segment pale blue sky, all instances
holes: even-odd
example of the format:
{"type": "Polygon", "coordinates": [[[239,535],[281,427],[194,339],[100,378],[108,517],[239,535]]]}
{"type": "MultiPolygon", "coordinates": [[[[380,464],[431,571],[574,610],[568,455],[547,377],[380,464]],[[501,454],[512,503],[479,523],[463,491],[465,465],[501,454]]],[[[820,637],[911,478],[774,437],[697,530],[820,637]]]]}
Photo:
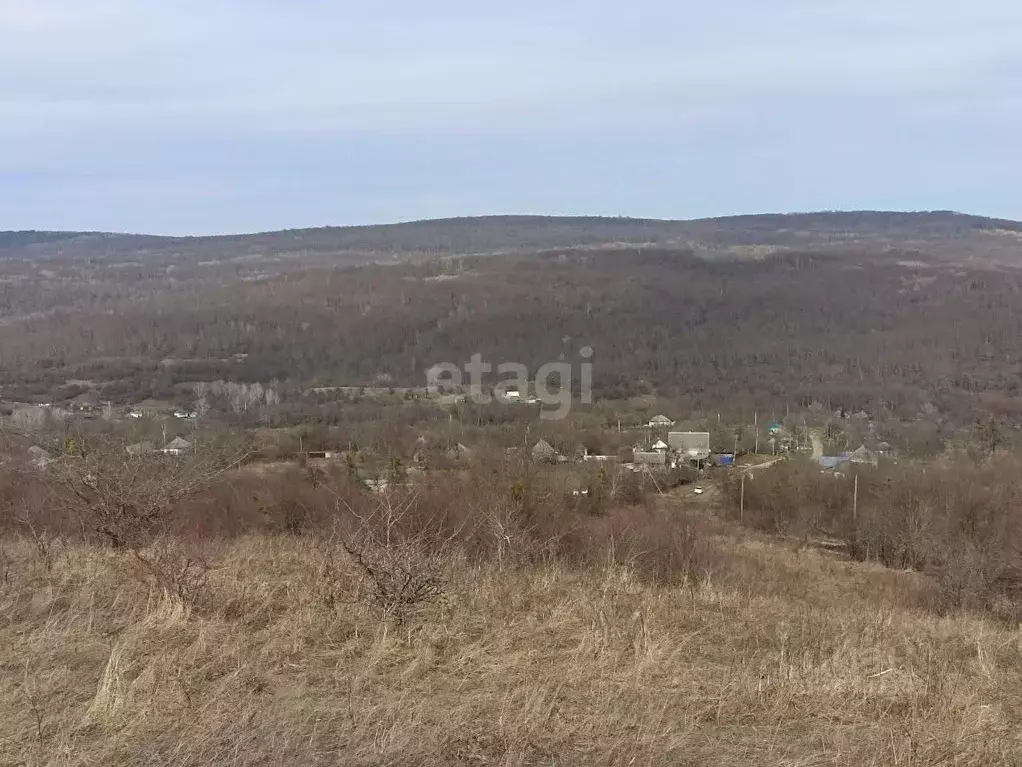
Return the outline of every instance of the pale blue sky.
{"type": "Polygon", "coordinates": [[[944,209],[1022,219],[1022,168],[1017,137],[1022,120],[1022,4],[1011,0],[773,0],[723,0],[712,5],[646,0],[604,6],[580,0],[526,0],[497,4],[461,0],[394,0],[376,5],[320,0],[0,0],[0,229],[93,229],[166,233],[208,233],[497,213],[599,214],[681,218],[738,213],[849,208],[944,209]]]}

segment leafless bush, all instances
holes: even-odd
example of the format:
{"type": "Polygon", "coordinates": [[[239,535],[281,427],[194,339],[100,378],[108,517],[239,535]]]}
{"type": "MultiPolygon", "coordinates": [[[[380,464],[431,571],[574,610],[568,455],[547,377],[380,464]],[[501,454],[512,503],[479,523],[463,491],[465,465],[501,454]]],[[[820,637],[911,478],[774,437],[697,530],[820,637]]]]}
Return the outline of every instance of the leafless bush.
{"type": "Polygon", "coordinates": [[[104,442],[65,455],[51,467],[53,502],[59,504],[85,528],[104,539],[115,548],[135,548],[142,546],[167,529],[168,519],[179,504],[207,489],[229,470],[241,464],[247,454],[244,449],[217,447],[201,448],[176,456],[158,453],[126,454],[124,445],[113,442],[104,442]]]}
{"type": "Polygon", "coordinates": [[[178,599],[186,605],[195,604],[204,593],[212,566],[205,555],[196,547],[187,547],[178,540],[168,537],[161,537],[146,547],[132,550],[132,561],[137,577],[155,589],[178,599]]]}
{"type": "MultiPolygon", "coordinates": [[[[444,596],[443,562],[448,548],[438,536],[441,527],[415,519],[417,494],[389,491],[374,498],[368,509],[355,507],[342,497],[337,496],[338,514],[331,542],[345,552],[360,578],[352,596],[375,605],[397,623],[401,624],[427,604],[441,600],[444,596]]],[[[330,602],[340,601],[337,579],[340,572],[332,553],[328,551],[320,576],[325,583],[323,589],[330,602]]]]}
{"type": "Polygon", "coordinates": [[[667,512],[650,505],[613,509],[605,517],[588,519],[561,540],[559,555],[567,560],[597,566],[612,563],[629,568],[647,583],[668,584],[687,579],[697,582],[717,571],[723,560],[713,543],[709,522],[674,510],[667,512]]]}

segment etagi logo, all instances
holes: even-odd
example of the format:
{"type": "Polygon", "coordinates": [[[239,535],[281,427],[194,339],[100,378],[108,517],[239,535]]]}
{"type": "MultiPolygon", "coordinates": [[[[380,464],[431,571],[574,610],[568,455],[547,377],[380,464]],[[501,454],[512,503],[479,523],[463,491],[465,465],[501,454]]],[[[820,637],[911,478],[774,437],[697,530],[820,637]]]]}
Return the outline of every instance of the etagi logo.
{"type": "MultiPolygon", "coordinates": [[[[517,392],[519,397],[525,397],[531,386],[539,403],[543,405],[539,416],[544,420],[562,420],[571,412],[574,368],[571,362],[564,361],[550,362],[541,366],[532,377],[527,366],[516,362],[501,362],[496,367],[496,374],[502,378],[489,390],[483,386],[483,377],[494,372],[494,365],[483,360],[481,354],[475,353],[463,367],[453,363],[438,363],[427,371],[427,387],[463,391],[471,402],[482,405],[492,403],[495,398],[507,401],[512,399],[511,393],[517,392]]],[[[579,349],[579,401],[584,404],[592,403],[592,348],[587,346],[579,349]]]]}

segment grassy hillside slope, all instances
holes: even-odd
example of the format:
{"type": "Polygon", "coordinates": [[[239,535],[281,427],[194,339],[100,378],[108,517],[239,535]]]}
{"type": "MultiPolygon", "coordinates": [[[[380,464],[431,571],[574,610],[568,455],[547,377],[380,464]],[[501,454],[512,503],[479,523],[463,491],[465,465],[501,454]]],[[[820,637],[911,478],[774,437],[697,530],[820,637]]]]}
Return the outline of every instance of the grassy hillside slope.
{"type": "Polygon", "coordinates": [[[718,527],[687,581],[656,585],[641,578],[641,550],[629,563],[586,567],[493,560],[474,564],[454,555],[444,565],[445,600],[398,624],[367,604],[332,599],[331,583],[343,575],[319,540],[261,535],[205,547],[215,564],[205,589],[189,600],[159,589],[138,570],[132,556],[80,545],[49,546],[7,540],[0,547],[4,564],[0,592],[0,743],[4,764],[232,764],[465,765],[855,765],[1012,764],[1022,751],[1022,650],[1016,629],[962,614],[941,615],[927,580],[718,527]]]}

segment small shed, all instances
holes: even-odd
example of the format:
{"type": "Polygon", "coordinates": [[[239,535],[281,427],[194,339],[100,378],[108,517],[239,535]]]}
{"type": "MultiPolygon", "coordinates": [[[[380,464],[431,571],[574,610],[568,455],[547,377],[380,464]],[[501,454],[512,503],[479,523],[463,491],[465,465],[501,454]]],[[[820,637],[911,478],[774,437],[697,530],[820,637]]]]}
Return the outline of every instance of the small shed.
{"type": "Polygon", "coordinates": [[[665,452],[636,452],[634,455],[634,464],[644,466],[660,466],[665,467],[667,464],[667,457],[665,452]]]}
{"type": "Polygon", "coordinates": [[[336,451],[326,450],[322,450],[318,451],[307,451],[306,457],[310,459],[322,459],[331,460],[340,456],[340,453],[336,451]]]}

